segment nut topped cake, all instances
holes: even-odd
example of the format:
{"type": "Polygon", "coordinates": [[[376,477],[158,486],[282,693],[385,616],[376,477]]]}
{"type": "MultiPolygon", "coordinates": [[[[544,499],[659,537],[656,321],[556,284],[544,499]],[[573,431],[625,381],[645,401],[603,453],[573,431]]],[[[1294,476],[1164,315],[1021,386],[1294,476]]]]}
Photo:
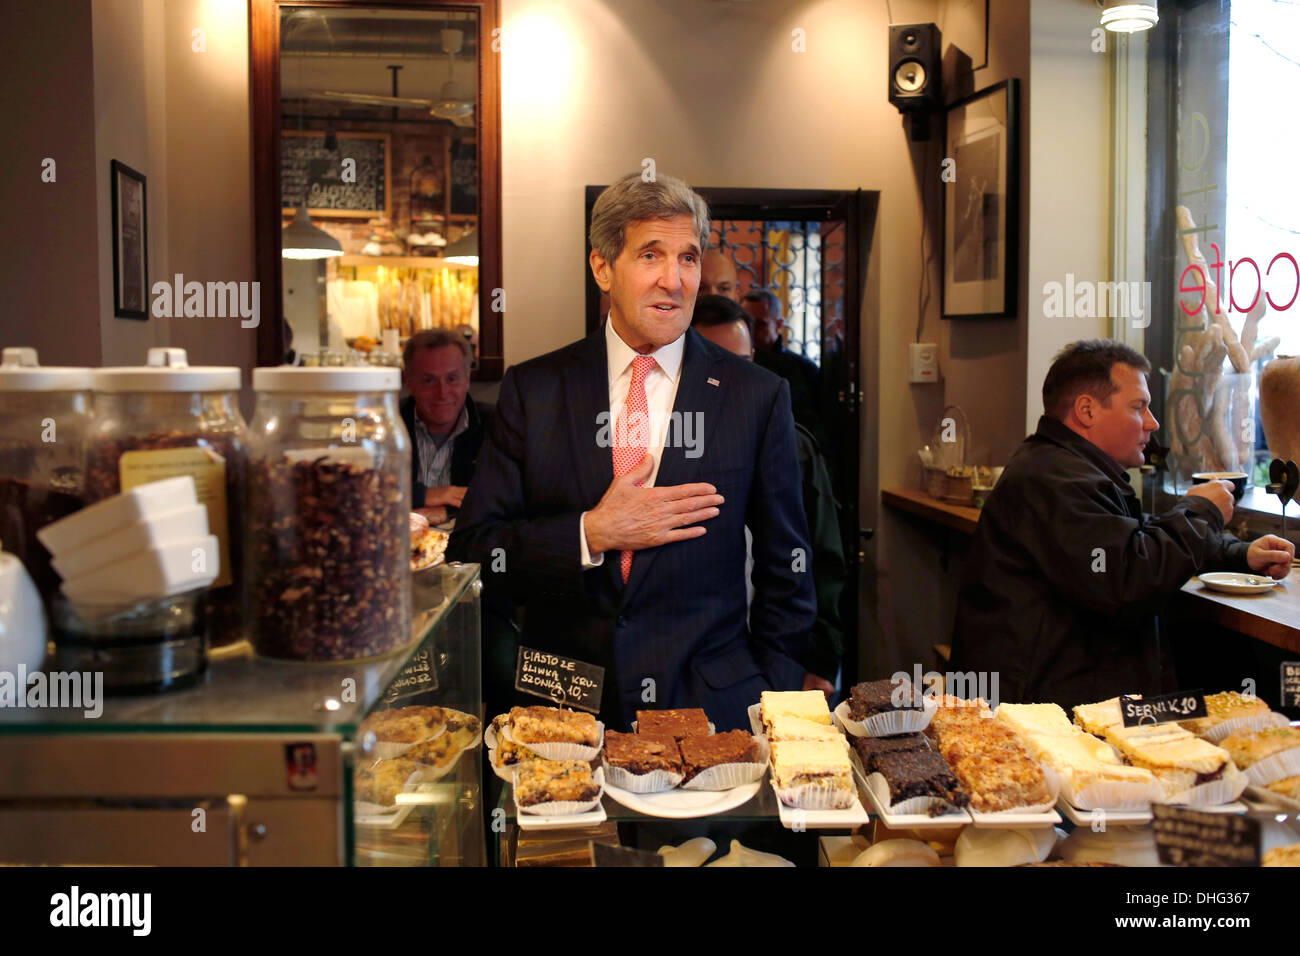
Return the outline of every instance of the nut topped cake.
{"type": "Polygon", "coordinates": [[[756,742],[749,732],[740,729],[709,735],[688,737],[681,741],[681,752],[685,767],[687,780],[692,779],[702,771],[719,765],[737,763],[751,763],[757,759],[758,749],[756,742]]]}
{"type": "Polygon", "coordinates": [[[982,700],[966,701],[946,696],[926,733],[952,768],[962,787],[970,797],[971,810],[988,813],[1050,803],[1052,796],[1042,769],[1030,755],[1017,734],[1004,722],[988,719],[990,712],[982,700]]]}
{"type": "Polygon", "coordinates": [[[993,812],[1051,803],[1052,797],[1041,767],[1022,751],[1004,750],[992,753],[973,753],[950,763],[962,786],[970,795],[972,809],[982,812],[993,812]]]}
{"type": "Polygon", "coordinates": [[[660,770],[672,773],[682,773],[682,758],[676,741],[672,737],[629,734],[610,731],[605,734],[604,749],[604,758],[610,767],[616,767],[638,775],[660,770]]]}
{"type": "Polygon", "coordinates": [[[648,710],[637,710],[637,732],[644,735],[667,734],[678,740],[691,736],[710,734],[708,719],[703,709],[694,708],[688,709],[648,710]]]}
{"type": "Polygon", "coordinates": [[[594,717],[589,713],[542,706],[512,707],[509,716],[510,735],[517,742],[526,744],[533,743],[571,743],[594,747],[600,744],[600,730],[594,717]]]}
{"type": "Polygon", "coordinates": [[[927,750],[910,750],[876,754],[874,762],[875,770],[883,776],[889,788],[891,805],[915,797],[935,797],[960,808],[970,803],[970,798],[962,789],[956,776],[941,755],[927,750]]]}
{"type": "Polygon", "coordinates": [[[1220,742],[1220,746],[1229,753],[1234,763],[1240,768],[1245,768],[1278,753],[1300,747],[1300,729],[1289,726],[1278,726],[1256,731],[1249,731],[1233,733],[1220,742]]]}
{"type": "Polygon", "coordinates": [[[538,759],[527,761],[519,765],[515,773],[515,797],[520,806],[529,806],[556,801],[591,801],[599,795],[600,789],[593,776],[590,765],[586,761],[572,760],[555,761],[538,759]]]}
{"type": "Polygon", "coordinates": [[[850,715],[856,720],[896,710],[916,710],[922,706],[922,698],[910,681],[905,678],[898,684],[888,679],[860,683],[853,686],[850,695],[850,715]]]}
{"type": "Polygon", "coordinates": [[[929,751],[929,747],[924,736],[918,733],[888,737],[854,737],[851,742],[862,764],[864,772],[868,775],[876,771],[875,762],[880,755],[906,752],[929,751]]]}
{"type": "Polygon", "coordinates": [[[1267,704],[1256,697],[1243,695],[1235,691],[1228,691],[1205,696],[1207,716],[1178,722],[1180,726],[1194,734],[1203,735],[1214,727],[1226,721],[1249,717],[1264,716],[1270,714],[1271,710],[1267,704]]]}

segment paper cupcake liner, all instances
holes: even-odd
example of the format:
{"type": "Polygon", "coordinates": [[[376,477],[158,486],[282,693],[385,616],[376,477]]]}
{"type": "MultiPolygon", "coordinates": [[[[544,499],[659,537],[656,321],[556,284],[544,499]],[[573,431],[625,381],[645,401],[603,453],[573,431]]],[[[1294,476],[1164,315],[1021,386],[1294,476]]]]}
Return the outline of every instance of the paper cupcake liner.
{"type": "Polygon", "coordinates": [[[1210,807],[1233,802],[1242,794],[1250,782],[1246,775],[1230,765],[1231,769],[1219,780],[1193,787],[1166,797],[1161,802],[1169,804],[1210,807]]]}
{"type": "Polygon", "coordinates": [[[501,736],[526,748],[546,759],[555,760],[570,760],[594,761],[600,754],[603,745],[604,723],[598,721],[598,743],[594,747],[580,744],[563,742],[521,742],[514,739],[508,726],[503,729],[501,736]]]}
{"type": "Polygon", "coordinates": [[[494,722],[488,725],[484,731],[483,738],[485,745],[489,748],[496,748],[498,745],[498,739],[494,722]]]}
{"type": "Polygon", "coordinates": [[[599,792],[594,799],[587,801],[551,801],[530,806],[523,806],[518,803],[517,793],[511,793],[515,801],[517,813],[542,816],[565,816],[588,812],[599,806],[604,795],[604,776],[602,768],[598,768],[594,775],[594,779],[599,788],[599,792]]]}
{"type": "Polygon", "coordinates": [[[844,790],[835,788],[828,784],[806,784],[801,786],[784,788],[777,786],[773,775],[773,789],[782,803],[789,807],[811,811],[851,809],[856,801],[856,790],[844,790]]]}
{"type": "Polygon", "coordinates": [[[1256,731],[1278,726],[1285,726],[1290,723],[1285,716],[1274,712],[1267,714],[1258,714],[1225,721],[1212,727],[1202,735],[1204,739],[1216,744],[1220,743],[1229,736],[1234,733],[1242,731],[1256,731]]]}
{"type": "Polygon", "coordinates": [[[685,775],[663,770],[655,770],[642,774],[633,773],[624,768],[613,766],[602,758],[602,765],[606,779],[610,785],[629,792],[641,794],[662,792],[673,789],[683,781],[685,775]]]}
{"type": "Polygon", "coordinates": [[[1251,785],[1263,786],[1288,777],[1300,775],[1300,747],[1294,747],[1269,756],[1245,768],[1243,772],[1251,785]]]}
{"type": "Polygon", "coordinates": [[[973,797],[970,809],[973,814],[997,818],[1005,814],[1025,815],[1046,813],[1054,809],[1056,801],[1055,797],[1049,802],[1025,806],[1013,807],[995,811],[991,810],[982,810],[975,807],[973,797]]]}
{"type": "Polygon", "coordinates": [[[940,816],[950,813],[964,813],[963,809],[940,797],[930,796],[921,796],[911,797],[892,803],[888,783],[882,774],[874,772],[865,778],[867,786],[880,806],[887,808],[890,815],[904,815],[919,814],[928,816],[933,808],[941,808],[940,816]]]}
{"type": "Polygon", "coordinates": [[[761,702],[749,705],[748,714],[751,726],[751,732],[755,737],[765,733],[765,729],[762,722],[761,711],[761,702]]]}
{"type": "Polygon", "coordinates": [[[842,726],[849,734],[859,737],[886,737],[923,731],[930,723],[938,707],[937,702],[929,697],[923,697],[921,710],[898,710],[870,716],[859,721],[851,718],[849,700],[842,701],[835,709],[834,714],[842,726]]]}
{"type": "Polygon", "coordinates": [[[758,748],[758,753],[754,762],[721,764],[702,771],[694,777],[681,784],[681,788],[685,790],[716,791],[728,790],[761,779],[766,771],[770,755],[770,746],[766,737],[758,735],[754,738],[758,748]]]}
{"type": "Polygon", "coordinates": [[[1042,767],[1050,788],[1057,793],[1058,798],[1081,810],[1132,811],[1148,811],[1152,803],[1159,801],[1162,793],[1159,783],[1130,783],[1119,781],[1100,781],[1076,789],[1070,779],[1048,764],[1043,763],[1042,767]]]}
{"type": "Polygon", "coordinates": [[[1251,797],[1256,801],[1263,803],[1271,807],[1279,807],[1293,812],[1300,812],[1300,801],[1271,790],[1266,787],[1252,785],[1247,788],[1247,795],[1251,797]]]}

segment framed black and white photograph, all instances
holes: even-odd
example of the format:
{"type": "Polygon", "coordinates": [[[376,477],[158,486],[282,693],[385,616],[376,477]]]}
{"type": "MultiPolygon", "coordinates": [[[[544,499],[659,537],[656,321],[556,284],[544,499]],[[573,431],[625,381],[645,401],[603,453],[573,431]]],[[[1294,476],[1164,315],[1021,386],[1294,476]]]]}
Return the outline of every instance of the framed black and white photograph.
{"type": "Polygon", "coordinates": [[[118,317],[144,320],[148,318],[148,288],[146,180],[145,176],[116,160],[111,160],[114,285],[114,314],[118,317]]]}
{"type": "Polygon", "coordinates": [[[999,318],[1015,316],[1019,209],[1018,80],[1009,79],[948,106],[946,115],[945,164],[954,178],[945,182],[942,311],[943,318],[999,318]]]}

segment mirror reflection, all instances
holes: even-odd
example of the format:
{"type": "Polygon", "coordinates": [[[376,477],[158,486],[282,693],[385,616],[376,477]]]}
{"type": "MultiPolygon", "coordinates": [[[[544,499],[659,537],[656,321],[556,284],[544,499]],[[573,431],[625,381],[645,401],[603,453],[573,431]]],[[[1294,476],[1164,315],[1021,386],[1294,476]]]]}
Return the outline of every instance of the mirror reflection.
{"type": "Polygon", "coordinates": [[[280,10],[281,240],[284,307],[291,360],[309,364],[342,364],[364,358],[375,364],[398,365],[403,342],[420,330],[447,329],[462,335],[478,350],[478,141],[477,137],[478,15],[476,10],[285,7],[280,10]]]}

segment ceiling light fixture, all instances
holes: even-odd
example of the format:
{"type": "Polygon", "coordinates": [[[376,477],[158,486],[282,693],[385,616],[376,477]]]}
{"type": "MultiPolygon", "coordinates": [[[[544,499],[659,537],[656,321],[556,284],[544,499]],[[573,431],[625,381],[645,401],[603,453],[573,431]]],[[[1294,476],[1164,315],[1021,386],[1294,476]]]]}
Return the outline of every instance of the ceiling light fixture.
{"type": "Polygon", "coordinates": [[[1105,0],[1100,19],[1101,25],[1111,32],[1132,33],[1146,30],[1154,27],[1159,20],[1156,0],[1148,2],[1132,2],[1132,0],[1105,0]]]}
{"type": "Polygon", "coordinates": [[[321,229],[312,225],[305,202],[297,209],[294,220],[282,230],[282,257],[288,259],[309,260],[341,256],[343,252],[340,242],[321,229]]]}

